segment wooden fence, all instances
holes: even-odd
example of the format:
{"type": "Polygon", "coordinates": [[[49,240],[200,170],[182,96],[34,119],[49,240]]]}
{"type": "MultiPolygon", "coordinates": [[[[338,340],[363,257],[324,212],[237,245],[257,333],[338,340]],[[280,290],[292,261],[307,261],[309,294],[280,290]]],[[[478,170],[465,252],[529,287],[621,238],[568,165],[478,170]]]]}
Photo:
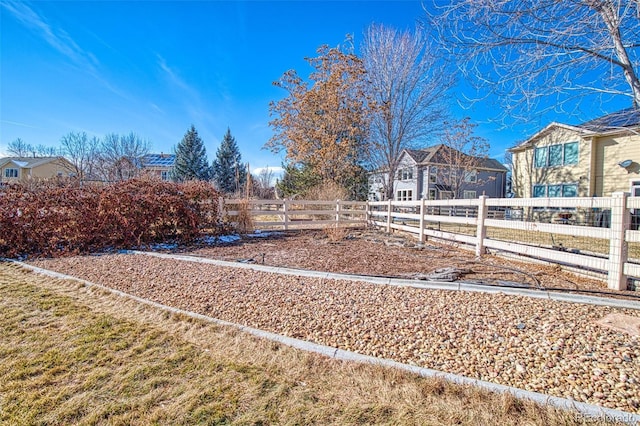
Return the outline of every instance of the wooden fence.
{"type": "Polygon", "coordinates": [[[357,226],[372,225],[390,232],[395,230],[413,233],[420,242],[433,238],[470,246],[475,249],[476,255],[481,256],[489,249],[518,255],[591,271],[606,277],[609,289],[626,290],[630,281],[640,281],[640,232],[632,223],[633,213],[640,212],[640,197],[630,197],[625,193],[616,193],[612,197],[572,198],[491,199],[483,195],[477,199],[364,202],[293,200],[224,200],[224,211],[232,223],[243,208],[252,218],[254,227],[264,229],[314,229],[332,226],[357,226]]]}
{"type": "Polygon", "coordinates": [[[285,230],[302,229],[315,229],[333,226],[365,226],[367,219],[367,202],[341,201],[316,201],[283,199],[285,200],[224,200],[224,206],[222,210],[233,224],[244,208],[252,220],[254,227],[264,229],[281,229],[285,230]]]}

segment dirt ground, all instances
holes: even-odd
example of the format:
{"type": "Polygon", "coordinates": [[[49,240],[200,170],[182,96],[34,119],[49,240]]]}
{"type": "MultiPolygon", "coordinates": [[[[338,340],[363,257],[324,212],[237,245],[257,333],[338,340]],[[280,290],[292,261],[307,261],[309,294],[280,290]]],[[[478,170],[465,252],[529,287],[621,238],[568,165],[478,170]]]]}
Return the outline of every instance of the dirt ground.
{"type": "MultiPolygon", "coordinates": [[[[457,280],[495,285],[524,286],[534,288],[561,288],[591,291],[608,291],[604,281],[565,271],[556,265],[545,265],[519,261],[493,254],[487,254],[478,259],[472,251],[432,241],[421,244],[410,236],[365,230],[351,230],[343,233],[319,230],[311,231],[266,232],[242,237],[239,241],[218,243],[204,247],[192,247],[183,251],[187,254],[221,260],[256,263],[274,266],[334,272],[448,281],[457,280]]],[[[638,295],[638,292],[624,292],[630,294],[638,295]]]]}

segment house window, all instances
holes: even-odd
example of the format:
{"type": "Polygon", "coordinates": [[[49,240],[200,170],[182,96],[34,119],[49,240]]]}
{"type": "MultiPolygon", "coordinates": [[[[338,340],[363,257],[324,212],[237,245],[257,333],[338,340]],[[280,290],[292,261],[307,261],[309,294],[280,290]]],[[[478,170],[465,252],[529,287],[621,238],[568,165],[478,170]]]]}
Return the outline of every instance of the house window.
{"type": "Polygon", "coordinates": [[[578,142],[567,143],[535,148],[534,157],[534,164],[536,168],[553,167],[568,165],[574,165],[578,164],[578,155],[579,147],[578,142]]]}
{"type": "Polygon", "coordinates": [[[399,169],[398,172],[398,179],[401,180],[409,180],[413,179],[413,169],[411,168],[405,168],[403,169],[399,169]]]}
{"type": "Polygon", "coordinates": [[[5,171],[4,176],[5,174],[5,178],[17,178],[18,176],[18,169],[12,168],[6,168],[5,171]]]}
{"type": "Polygon", "coordinates": [[[464,180],[464,182],[469,183],[473,183],[477,182],[477,171],[475,170],[471,170],[473,171],[465,171],[464,180]]]}
{"type": "Polygon", "coordinates": [[[466,199],[473,199],[477,198],[477,192],[472,190],[464,190],[463,193],[463,198],[466,199]]]}
{"type": "Polygon", "coordinates": [[[546,195],[546,186],[544,185],[534,185],[533,190],[533,196],[534,198],[541,197],[545,197],[546,195]]]}
{"type": "Polygon", "coordinates": [[[432,166],[431,168],[430,166],[429,182],[432,183],[436,183],[437,181],[437,168],[436,166],[432,166]]]}
{"type": "Polygon", "coordinates": [[[578,142],[572,142],[570,143],[564,144],[564,165],[573,165],[578,164],[578,142]]]}
{"type": "Polygon", "coordinates": [[[428,195],[428,199],[431,200],[435,200],[437,195],[436,189],[429,189],[428,195]]]}
{"type": "Polygon", "coordinates": [[[161,171],[161,180],[164,181],[168,181],[169,179],[169,172],[167,171],[161,171]]]}
{"type": "Polygon", "coordinates": [[[412,190],[401,190],[397,191],[397,200],[400,201],[412,201],[412,190]]]}
{"type": "Polygon", "coordinates": [[[578,188],[577,184],[555,184],[553,185],[534,185],[533,190],[533,197],[576,197],[578,188]]]}

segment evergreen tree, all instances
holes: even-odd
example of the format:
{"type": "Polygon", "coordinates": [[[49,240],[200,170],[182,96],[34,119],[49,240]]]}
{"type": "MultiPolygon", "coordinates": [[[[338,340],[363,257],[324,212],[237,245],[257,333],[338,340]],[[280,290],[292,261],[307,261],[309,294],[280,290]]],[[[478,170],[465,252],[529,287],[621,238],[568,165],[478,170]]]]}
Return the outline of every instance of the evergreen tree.
{"type": "Polygon", "coordinates": [[[206,150],[202,141],[193,125],[191,127],[177,146],[175,150],[175,164],[171,174],[172,180],[179,182],[191,180],[204,180],[206,181],[211,179],[211,169],[208,165],[206,150]]]}
{"type": "Polygon", "coordinates": [[[233,193],[241,190],[246,182],[247,175],[246,171],[246,167],[242,162],[240,153],[234,137],[231,134],[230,129],[228,129],[216,153],[216,158],[213,163],[213,178],[217,185],[219,190],[226,193],[233,193]]]}

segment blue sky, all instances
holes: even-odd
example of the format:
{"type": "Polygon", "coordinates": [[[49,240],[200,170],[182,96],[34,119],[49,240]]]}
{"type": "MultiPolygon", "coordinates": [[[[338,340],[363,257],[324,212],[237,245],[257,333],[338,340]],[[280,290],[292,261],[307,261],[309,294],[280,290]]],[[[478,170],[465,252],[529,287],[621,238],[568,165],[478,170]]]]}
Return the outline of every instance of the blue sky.
{"type": "MultiPolygon", "coordinates": [[[[171,152],[191,125],[196,125],[211,161],[228,126],[238,143],[243,159],[254,168],[280,165],[283,157],[261,149],[272,133],[269,127],[269,102],[283,98],[285,92],[271,84],[291,68],[307,77],[309,69],[303,57],[313,56],[322,43],[334,46],[343,42],[346,34],[354,34],[356,45],[361,42],[364,31],[372,23],[381,23],[401,29],[413,28],[424,13],[420,1],[203,1],[193,2],[159,1],[16,2],[0,0],[0,155],[6,154],[7,144],[19,137],[29,144],[56,146],[62,136],[72,131],[84,131],[91,136],[101,137],[107,133],[135,133],[150,141],[154,152],[171,152]]],[[[492,115],[489,104],[477,103],[472,110],[455,109],[453,114],[461,117],[467,115],[480,124],[477,134],[488,139],[491,145],[490,155],[501,160],[505,149],[532,133],[529,128],[517,127],[502,130],[485,120],[492,115]]],[[[549,117],[543,125],[557,118],[549,117]]]]}

